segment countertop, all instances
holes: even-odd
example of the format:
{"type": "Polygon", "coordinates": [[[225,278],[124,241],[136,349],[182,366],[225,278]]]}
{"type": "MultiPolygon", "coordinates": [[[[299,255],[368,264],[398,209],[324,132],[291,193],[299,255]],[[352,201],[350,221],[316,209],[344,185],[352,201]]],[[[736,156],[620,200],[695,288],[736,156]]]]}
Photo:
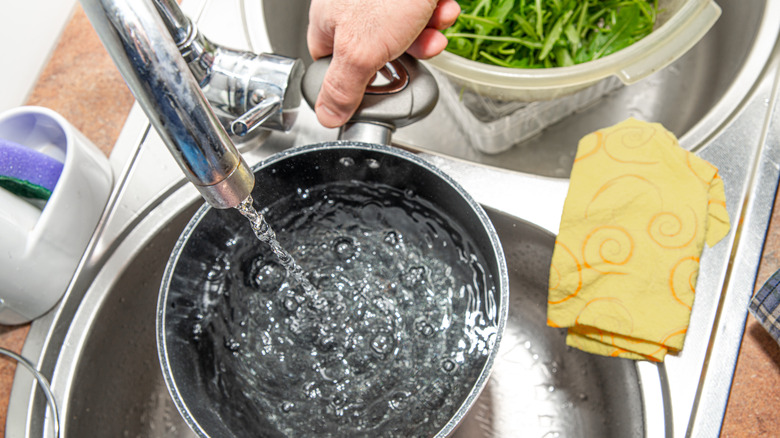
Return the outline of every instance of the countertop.
{"type": "MultiPolygon", "coordinates": [[[[103,153],[109,155],[129,112],[134,100],[80,7],[77,6],[56,47],[50,60],[42,72],[26,104],[48,107],[58,112],[89,138],[103,153]]],[[[732,387],[721,433],[722,437],[770,436],[777,433],[776,415],[780,407],[780,347],[767,333],[752,316],[748,316],[732,387]]],[[[773,212],[763,251],[756,282],[756,289],[775,271],[780,269],[780,207],[773,212]]],[[[0,356],[0,433],[5,436],[7,406],[16,366],[11,360],[0,356]]],[[[0,346],[20,353],[29,329],[29,324],[18,326],[0,326],[0,346]]]]}

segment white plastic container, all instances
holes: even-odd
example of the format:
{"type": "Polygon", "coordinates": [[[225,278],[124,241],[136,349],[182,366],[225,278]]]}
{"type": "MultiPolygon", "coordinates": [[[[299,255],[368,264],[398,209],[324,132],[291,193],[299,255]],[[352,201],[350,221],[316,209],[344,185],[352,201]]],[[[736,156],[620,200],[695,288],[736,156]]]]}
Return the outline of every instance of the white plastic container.
{"type": "Polygon", "coordinates": [[[113,175],[107,159],[101,151],[59,114],[46,108],[28,106],[12,109],[0,114],[0,138],[28,147],[63,162],[62,172],[50,197],[43,208],[0,188],[0,305],[0,324],[22,324],[42,315],[56,304],[66,290],[98,222],[112,189],[113,175]]]}
{"type": "Polygon", "coordinates": [[[717,20],[721,12],[720,7],[711,0],[659,0],[659,8],[662,12],[657,17],[655,30],[646,37],[630,46],[603,58],[572,66],[541,69],[518,69],[495,66],[466,59],[448,52],[445,52],[427,61],[454,82],[481,95],[503,101],[536,101],[553,99],[574,93],[611,76],[615,76],[628,86],[663,68],[684,54],[700,40],[717,20]]]}
{"type": "Polygon", "coordinates": [[[626,48],[598,60],[567,67],[519,69],[494,66],[474,61],[446,52],[428,61],[440,86],[440,99],[449,109],[460,125],[467,127],[465,131],[473,148],[487,154],[501,153],[570,115],[596,103],[606,94],[623,86],[632,84],[665,67],[680,57],[696,44],[716,22],[722,10],[711,0],[659,0],[659,13],[654,31],[643,39],[626,48]]]}

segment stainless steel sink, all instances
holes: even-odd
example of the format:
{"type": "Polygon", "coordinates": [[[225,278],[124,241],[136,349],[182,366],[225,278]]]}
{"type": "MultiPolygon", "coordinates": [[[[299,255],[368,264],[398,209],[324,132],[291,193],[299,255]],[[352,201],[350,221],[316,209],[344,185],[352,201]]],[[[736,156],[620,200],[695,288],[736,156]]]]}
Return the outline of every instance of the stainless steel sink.
{"type": "MultiPolygon", "coordinates": [[[[718,0],[724,14],[703,41],[678,62],[638,84],[616,90],[585,111],[573,115],[498,156],[479,153],[469,145],[446,104],[440,104],[430,117],[395,134],[397,144],[415,150],[458,180],[487,209],[499,233],[511,272],[510,322],[493,378],[455,436],[718,436],[776,187],[780,159],[779,68],[780,3],[765,1],[718,0]],[[560,331],[545,326],[547,271],[578,138],[630,116],[661,122],[679,137],[683,146],[717,165],[726,184],[728,205],[734,228],[725,241],[703,253],[697,296],[684,350],[661,365],[594,356],[566,348],[560,331]]],[[[163,384],[154,342],[155,305],[163,269],[177,236],[202,200],[182,175],[139,109],[134,108],[110,158],[119,182],[75,276],[59,306],[33,324],[22,353],[50,377],[66,436],[192,437],[175,408],[163,384]]],[[[182,7],[214,41],[241,49],[305,56],[306,1],[187,0],[182,7]]],[[[44,398],[29,375],[20,369],[15,378],[6,425],[7,437],[53,436],[44,398]]],[[[238,145],[251,165],[290,146],[332,140],[337,133],[319,127],[310,109],[302,107],[296,127],[289,134],[257,134],[238,145]]]]}

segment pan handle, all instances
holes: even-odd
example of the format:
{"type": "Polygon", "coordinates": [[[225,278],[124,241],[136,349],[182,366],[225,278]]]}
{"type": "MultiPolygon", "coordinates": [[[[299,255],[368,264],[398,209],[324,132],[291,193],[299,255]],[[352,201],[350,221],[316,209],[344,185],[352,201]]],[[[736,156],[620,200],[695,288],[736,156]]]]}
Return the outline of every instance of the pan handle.
{"type": "MultiPolygon", "coordinates": [[[[434,108],[438,99],[438,87],[432,74],[416,59],[405,54],[383,67],[376,79],[367,89],[362,102],[349,123],[368,123],[386,125],[393,130],[413,123],[427,116],[434,108]]],[[[309,105],[313,108],[320,90],[325,74],[332,58],[326,57],[316,61],[307,68],[302,80],[302,94],[309,105]]]]}

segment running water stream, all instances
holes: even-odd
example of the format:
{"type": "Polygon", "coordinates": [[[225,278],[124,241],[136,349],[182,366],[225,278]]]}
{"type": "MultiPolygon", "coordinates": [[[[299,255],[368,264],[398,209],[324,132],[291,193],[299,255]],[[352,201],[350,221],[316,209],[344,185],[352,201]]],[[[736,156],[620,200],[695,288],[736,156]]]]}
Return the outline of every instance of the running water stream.
{"type": "Polygon", "coordinates": [[[282,246],[277,239],[276,234],[268,223],[263,215],[257,212],[253,205],[253,199],[250,194],[246,199],[239,204],[236,208],[241,214],[249,220],[252,229],[254,233],[259,240],[268,244],[278,260],[286,270],[302,287],[309,299],[316,299],[317,293],[316,289],[306,277],[303,268],[297,264],[292,255],[286,250],[282,246]]]}

